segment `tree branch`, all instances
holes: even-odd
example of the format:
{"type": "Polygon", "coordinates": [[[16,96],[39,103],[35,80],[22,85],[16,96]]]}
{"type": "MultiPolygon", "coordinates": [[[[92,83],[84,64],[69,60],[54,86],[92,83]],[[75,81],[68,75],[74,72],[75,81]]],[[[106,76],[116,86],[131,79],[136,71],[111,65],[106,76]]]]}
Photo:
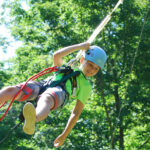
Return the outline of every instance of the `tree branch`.
{"type": "Polygon", "coordinates": [[[106,114],[108,123],[110,128],[111,140],[111,144],[113,150],[114,148],[114,138],[113,131],[112,122],[111,121],[109,112],[106,104],[105,97],[103,90],[102,83],[101,79],[99,79],[100,85],[101,95],[102,101],[103,99],[103,103],[105,110],[106,114]]]}
{"type": "Polygon", "coordinates": [[[145,146],[143,145],[145,145],[149,142],[150,138],[150,135],[145,142],[141,145],[139,147],[137,150],[139,150],[145,146]]]}

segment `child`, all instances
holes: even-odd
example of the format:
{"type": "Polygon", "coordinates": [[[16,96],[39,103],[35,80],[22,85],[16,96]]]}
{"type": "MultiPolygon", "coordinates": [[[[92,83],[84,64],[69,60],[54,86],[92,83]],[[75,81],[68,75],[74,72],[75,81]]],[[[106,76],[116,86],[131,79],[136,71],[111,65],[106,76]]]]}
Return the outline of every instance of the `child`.
{"type": "MultiPolygon", "coordinates": [[[[76,87],[72,89],[71,79],[69,79],[62,85],[58,85],[55,87],[46,86],[48,87],[41,93],[39,97],[38,96],[41,88],[44,84],[48,83],[50,81],[43,81],[39,82],[33,81],[29,82],[23,91],[17,96],[15,100],[18,101],[25,95],[29,94],[27,89],[32,89],[31,95],[26,99],[34,100],[38,97],[38,100],[36,108],[34,108],[33,104],[29,102],[25,104],[23,109],[23,113],[25,120],[24,126],[23,128],[24,132],[31,135],[34,133],[35,127],[35,122],[38,122],[45,119],[48,115],[51,110],[54,110],[63,106],[66,101],[67,97],[69,98],[74,97],[77,101],[66,126],[63,132],[58,136],[54,142],[54,146],[57,147],[61,146],[72,129],[77,121],[83,109],[86,102],[90,96],[91,92],[91,86],[86,77],[90,77],[95,75],[99,70],[100,69],[102,69],[106,61],[107,57],[105,51],[100,48],[101,47],[95,46],[91,46],[91,48],[89,42],[86,42],[82,43],[63,48],[59,50],[54,53],[53,58],[54,65],[59,67],[62,66],[63,62],[63,57],[74,52],[78,50],[84,50],[84,52],[81,57],[80,62],[80,69],[79,69],[81,73],[75,77],[75,81],[72,79],[76,83],[76,87]]],[[[8,87],[0,91],[0,104],[13,98],[14,96],[19,90],[22,85],[23,84],[19,84],[21,85],[8,87]]],[[[57,71],[56,74],[53,78],[53,80],[54,80],[61,77],[63,73],[57,74],[57,71]]]]}

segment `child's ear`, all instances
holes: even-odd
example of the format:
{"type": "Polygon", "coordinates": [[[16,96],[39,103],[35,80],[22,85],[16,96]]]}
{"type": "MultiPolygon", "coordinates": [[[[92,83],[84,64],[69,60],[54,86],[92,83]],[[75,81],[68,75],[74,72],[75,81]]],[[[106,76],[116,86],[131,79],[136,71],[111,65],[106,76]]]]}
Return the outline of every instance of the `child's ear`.
{"type": "Polygon", "coordinates": [[[84,59],[83,55],[82,57],[81,55],[80,63],[82,64],[84,59]]]}

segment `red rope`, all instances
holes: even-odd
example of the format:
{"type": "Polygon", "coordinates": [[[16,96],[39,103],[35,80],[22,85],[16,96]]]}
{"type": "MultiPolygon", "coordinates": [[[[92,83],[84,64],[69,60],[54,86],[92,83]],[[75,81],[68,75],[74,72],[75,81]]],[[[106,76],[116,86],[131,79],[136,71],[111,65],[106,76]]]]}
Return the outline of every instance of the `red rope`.
{"type": "Polygon", "coordinates": [[[0,107],[1,109],[6,103],[5,101],[0,107]]]}
{"type": "MultiPolygon", "coordinates": [[[[17,93],[13,98],[10,103],[7,109],[4,114],[0,119],[0,121],[2,121],[4,117],[5,117],[11,106],[15,99],[23,89],[26,85],[28,82],[32,80],[32,81],[38,78],[39,77],[49,73],[58,71],[57,67],[58,68],[57,66],[53,66],[55,67],[50,67],[45,69],[37,74],[33,76],[28,79],[17,93]]],[[[1,108],[3,106],[5,106],[3,105],[7,102],[4,102],[0,107],[1,108]]]]}

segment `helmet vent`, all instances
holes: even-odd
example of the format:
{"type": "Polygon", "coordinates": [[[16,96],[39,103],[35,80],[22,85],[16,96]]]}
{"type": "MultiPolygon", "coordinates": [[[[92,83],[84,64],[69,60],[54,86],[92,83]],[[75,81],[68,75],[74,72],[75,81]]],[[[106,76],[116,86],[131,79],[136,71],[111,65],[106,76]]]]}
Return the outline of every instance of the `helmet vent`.
{"type": "Polygon", "coordinates": [[[90,51],[88,50],[86,54],[89,55],[90,55],[90,51]]]}
{"type": "Polygon", "coordinates": [[[83,57],[87,60],[88,60],[94,63],[100,67],[101,68],[103,68],[105,63],[107,59],[107,56],[104,50],[101,48],[97,46],[91,46],[90,49],[89,49],[85,52],[83,57]]]}

